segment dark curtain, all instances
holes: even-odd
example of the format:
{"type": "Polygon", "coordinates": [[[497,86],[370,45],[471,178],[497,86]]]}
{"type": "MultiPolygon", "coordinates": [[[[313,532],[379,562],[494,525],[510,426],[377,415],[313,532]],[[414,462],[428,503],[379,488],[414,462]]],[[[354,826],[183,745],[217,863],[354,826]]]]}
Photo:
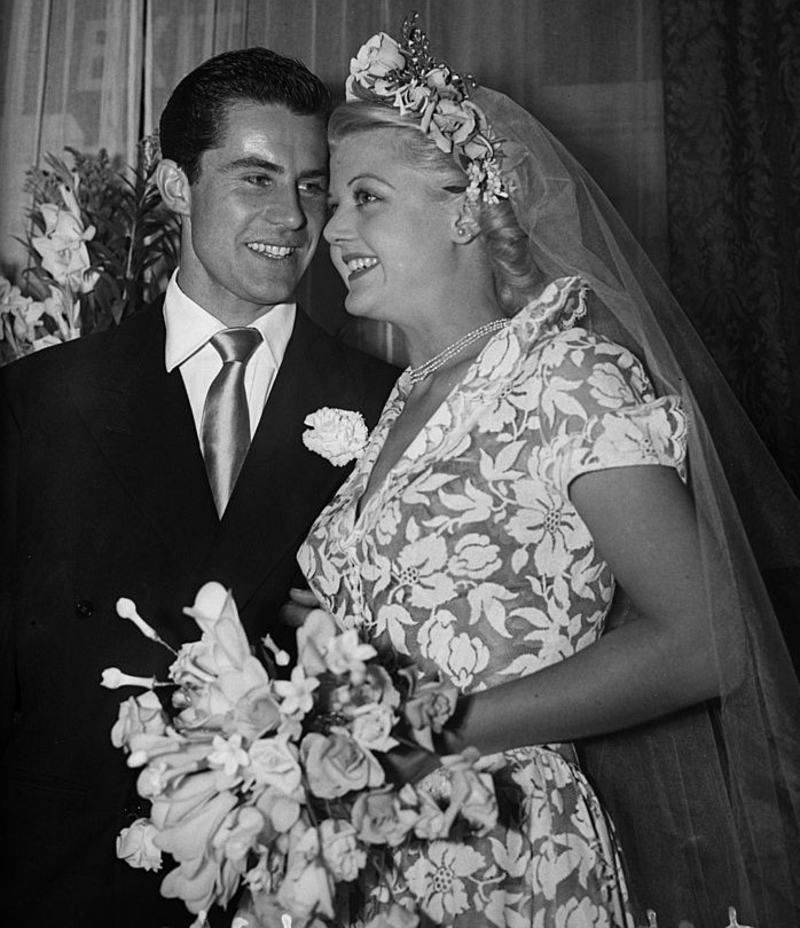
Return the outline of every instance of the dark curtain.
{"type": "Polygon", "coordinates": [[[794,0],[662,0],[663,82],[664,89],[671,286],[795,490],[800,490],[800,193],[800,4],[794,0]]]}

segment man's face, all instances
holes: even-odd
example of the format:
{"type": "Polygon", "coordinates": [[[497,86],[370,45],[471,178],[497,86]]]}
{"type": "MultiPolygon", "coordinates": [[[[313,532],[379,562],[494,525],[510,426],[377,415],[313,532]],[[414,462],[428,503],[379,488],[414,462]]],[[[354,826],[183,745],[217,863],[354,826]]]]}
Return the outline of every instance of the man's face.
{"type": "Polygon", "coordinates": [[[230,326],[247,324],[274,305],[292,299],[298,282],[314,256],[326,215],[327,151],[324,124],[320,117],[297,115],[278,104],[238,103],[230,110],[223,146],[202,153],[199,178],[189,188],[182,229],[179,284],[189,297],[230,326]]]}

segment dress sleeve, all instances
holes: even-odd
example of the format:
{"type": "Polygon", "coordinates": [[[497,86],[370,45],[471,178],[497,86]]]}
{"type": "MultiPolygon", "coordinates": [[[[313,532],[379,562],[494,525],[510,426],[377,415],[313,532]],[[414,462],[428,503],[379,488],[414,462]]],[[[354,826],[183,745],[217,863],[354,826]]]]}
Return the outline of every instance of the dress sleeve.
{"type": "Polygon", "coordinates": [[[549,485],[565,496],[572,480],[584,473],[615,467],[655,464],[675,467],[682,479],[686,480],[687,415],[677,395],[657,396],[640,362],[628,351],[615,343],[601,339],[580,328],[555,335],[544,347],[539,360],[542,386],[539,408],[542,443],[538,459],[542,476],[549,485]]]}

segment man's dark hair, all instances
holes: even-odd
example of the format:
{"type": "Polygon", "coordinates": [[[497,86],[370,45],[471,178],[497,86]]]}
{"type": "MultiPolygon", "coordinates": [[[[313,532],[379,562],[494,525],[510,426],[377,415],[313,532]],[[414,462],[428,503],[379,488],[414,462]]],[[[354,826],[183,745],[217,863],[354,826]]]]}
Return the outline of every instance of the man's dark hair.
{"type": "Polygon", "coordinates": [[[279,104],[299,115],[316,115],[326,119],[331,109],[331,96],[325,84],[299,61],[282,56],[262,46],[221,53],[204,62],[182,79],[171,95],[161,116],[159,127],[161,154],[179,164],[192,184],[199,178],[201,157],[204,151],[223,146],[231,105],[236,103],[279,104]]]}

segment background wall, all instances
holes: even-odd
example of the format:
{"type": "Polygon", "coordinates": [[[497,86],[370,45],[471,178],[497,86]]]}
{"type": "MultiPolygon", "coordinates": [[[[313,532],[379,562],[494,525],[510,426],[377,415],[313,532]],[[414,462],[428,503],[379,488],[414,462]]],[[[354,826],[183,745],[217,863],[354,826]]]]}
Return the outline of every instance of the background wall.
{"type": "MultiPolygon", "coordinates": [[[[25,262],[25,250],[14,238],[25,231],[24,171],[46,152],[60,153],[66,144],[89,152],[104,147],[130,164],[138,139],[152,131],[172,86],[199,62],[220,51],[259,43],[301,59],[340,95],[349,60],[369,34],[382,30],[397,35],[404,16],[416,7],[437,55],[530,108],[583,162],[605,190],[674,289],[787,476],[800,488],[800,333],[800,5],[794,0],[483,0],[247,0],[0,0],[0,274],[15,275],[25,262]]],[[[328,329],[341,330],[368,349],[403,361],[404,350],[388,327],[350,325],[341,307],[343,291],[322,247],[299,296],[328,329]]]]}
{"type": "MultiPolygon", "coordinates": [[[[45,0],[2,0],[0,60],[7,62],[0,86],[3,119],[0,131],[0,271],[13,272],[24,260],[24,249],[11,237],[22,233],[25,220],[24,171],[47,151],[59,152],[67,145],[93,152],[102,146],[132,162],[137,139],[153,130],[171,89],[183,75],[213,53],[259,43],[301,60],[322,77],[340,98],[350,58],[369,35],[381,30],[397,35],[410,8],[407,0],[45,0]]],[[[667,241],[658,5],[640,0],[430,0],[416,4],[436,55],[531,108],[593,171],[662,269],[666,270],[667,241]]],[[[322,321],[334,330],[344,324],[341,283],[329,269],[324,245],[307,279],[302,299],[309,307],[332,306],[322,321]]],[[[358,336],[376,350],[402,353],[387,331],[363,329],[358,336]]]]}

